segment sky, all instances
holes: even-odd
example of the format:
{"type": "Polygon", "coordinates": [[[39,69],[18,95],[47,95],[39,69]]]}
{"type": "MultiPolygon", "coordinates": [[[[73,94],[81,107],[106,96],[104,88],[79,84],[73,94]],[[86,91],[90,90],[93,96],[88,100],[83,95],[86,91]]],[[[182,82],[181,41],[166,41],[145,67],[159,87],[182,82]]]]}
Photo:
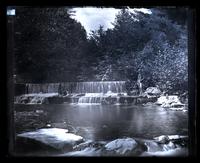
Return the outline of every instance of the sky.
{"type": "MultiPolygon", "coordinates": [[[[72,8],[74,9],[71,9],[75,11],[75,15],[70,17],[75,19],[83,25],[86,30],[88,36],[92,29],[93,30],[97,30],[101,24],[102,25],[103,25],[105,30],[107,30],[109,28],[113,28],[113,25],[110,23],[114,22],[116,14],[120,11],[120,9],[110,8],[104,8],[89,7],[85,7],[81,8],[72,8]]],[[[140,11],[149,14],[151,14],[151,11],[148,9],[142,8],[138,8],[130,9],[129,7],[129,11],[133,13],[135,13],[135,11],[140,11]]]]}

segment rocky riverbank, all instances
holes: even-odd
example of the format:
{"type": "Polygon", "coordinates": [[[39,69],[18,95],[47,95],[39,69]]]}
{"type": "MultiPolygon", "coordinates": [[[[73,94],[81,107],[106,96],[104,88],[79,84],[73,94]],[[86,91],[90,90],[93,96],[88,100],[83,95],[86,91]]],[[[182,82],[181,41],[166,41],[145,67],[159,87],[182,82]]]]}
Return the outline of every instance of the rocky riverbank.
{"type": "Polygon", "coordinates": [[[82,137],[73,133],[69,133],[67,129],[53,128],[44,128],[29,132],[25,132],[17,135],[16,143],[17,155],[40,156],[86,156],[187,156],[188,153],[187,148],[188,138],[187,136],[173,135],[164,135],[156,137],[151,140],[135,138],[125,137],[109,141],[100,141],[86,140],[82,137]]]}
{"type": "Polygon", "coordinates": [[[187,113],[170,111],[164,109],[159,106],[150,104],[150,107],[136,106],[125,106],[127,105],[117,106],[112,105],[98,106],[101,107],[106,107],[105,109],[92,107],[87,106],[71,105],[16,105],[15,118],[16,146],[18,156],[19,155],[43,155],[76,156],[147,156],[178,155],[184,156],[187,155],[187,137],[177,136],[179,135],[173,136],[173,134],[187,135],[187,125],[187,121],[182,121],[183,117],[187,118],[187,113]],[[66,139],[70,138],[65,133],[71,134],[82,137],[82,141],[78,142],[73,145],[63,145],[64,148],[57,149],[54,147],[62,147],[62,145],[57,145],[58,141],[52,145],[48,144],[51,140],[61,138],[66,139]],[[146,121],[145,118],[147,115],[151,118],[146,121]],[[178,115],[183,115],[181,119],[177,119],[178,115]],[[157,137],[163,134],[170,134],[161,137],[157,137]],[[181,122],[184,125],[179,125],[177,121],[181,122]],[[136,126],[131,124],[138,122],[136,126]],[[152,125],[146,127],[150,122],[152,125]],[[159,112],[159,114],[154,114],[154,112],[159,112]],[[162,126],[162,119],[164,119],[164,122],[162,126]],[[168,125],[170,129],[164,127],[168,125]],[[77,110],[76,107],[82,107],[77,110]],[[113,117],[110,119],[111,123],[109,121],[109,117],[113,117]],[[154,119],[159,119],[156,121],[152,120],[154,119]],[[175,125],[177,125],[176,127],[170,127],[175,125]],[[67,109],[67,106],[72,107],[67,109]],[[172,121],[176,121],[173,124],[172,121]],[[62,133],[59,135],[56,133],[62,133]],[[171,140],[176,139],[177,141],[171,140]]]}

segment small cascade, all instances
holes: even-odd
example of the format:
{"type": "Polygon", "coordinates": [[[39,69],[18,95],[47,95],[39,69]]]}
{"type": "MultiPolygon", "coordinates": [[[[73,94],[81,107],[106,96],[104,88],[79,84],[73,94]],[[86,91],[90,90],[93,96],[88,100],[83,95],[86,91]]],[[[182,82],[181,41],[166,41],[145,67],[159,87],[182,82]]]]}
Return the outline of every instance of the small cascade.
{"type": "Polygon", "coordinates": [[[101,104],[101,102],[103,98],[104,97],[98,96],[100,97],[84,97],[86,96],[82,97],[78,100],[79,105],[80,104],[86,104],[84,103],[88,104],[86,103],[93,104],[101,104]]]}
{"type": "Polygon", "coordinates": [[[86,94],[85,95],[85,96],[80,97],[78,101],[79,104],[88,104],[86,103],[93,104],[101,104],[102,101],[104,97],[103,93],[88,93],[86,94]]]}
{"type": "Polygon", "coordinates": [[[118,98],[119,98],[118,93],[113,93],[110,91],[108,91],[108,92],[104,94],[105,93],[89,93],[85,94],[85,96],[80,97],[78,101],[79,104],[113,104],[113,102],[116,103],[118,98]]]}

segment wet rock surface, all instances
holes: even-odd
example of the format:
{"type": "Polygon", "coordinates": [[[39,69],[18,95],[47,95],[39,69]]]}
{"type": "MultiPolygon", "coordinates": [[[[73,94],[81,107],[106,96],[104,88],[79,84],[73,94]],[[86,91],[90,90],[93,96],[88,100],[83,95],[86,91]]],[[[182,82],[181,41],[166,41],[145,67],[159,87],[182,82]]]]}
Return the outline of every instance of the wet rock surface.
{"type": "Polygon", "coordinates": [[[165,153],[170,156],[184,156],[188,153],[187,149],[188,145],[188,137],[179,135],[163,135],[153,138],[152,140],[146,139],[133,138],[129,137],[120,138],[108,141],[102,141],[86,140],[82,137],[69,132],[68,129],[54,128],[43,128],[34,131],[18,134],[16,139],[17,151],[15,151],[19,154],[37,156],[41,155],[45,156],[45,155],[49,156],[53,155],[60,156],[165,156],[165,153]]]}
{"type": "Polygon", "coordinates": [[[160,106],[169,110],[178,111],[187,111],[187,105],[182,103],[181,102],[178,96],[176,95],[170,96],[166,95],[168,96],[160,96],[155,103],[155,104],[160,105],[160,106]]]}
{"type": "Polygon", "coordinates": [[[71,151],[73,148],[73,146],[83,142],[83,138],[80,136],[70,133],[69,134],[67,129],[53,128],[45,128],[30,132],[25,132],[17,135],[16,143],[20,146],[20,144],[23,145],[23,149],[24,151],[32,149],[31,150],[38,152],[37,150],[41,151],[42,149],[45,153],[47,151],[51,152],[62,151],[71,151]]]}
{"type": "Polygon", "coordinates": [[[120,155],[121,154],[125,155],[129,153],[135,149],[137,145],[137,143],[134,139],[130,138],[125,138],[127,139],[117,139],[113,141],[112,141],[105,145],[106,150],[109,151],[113,151],[115,153],[120,155]]]}
{"type": "Polygon", "coordinates": [[[91,140],[80,144],[74,147],[74,151],[69,152],[61,155],[64,156],[165,156],[166,153],[166,156],[186,156],[188,152],[186,146],[180,146],[180,145],[183,140],[177,139],[175,139],[180,141],[178,142],[174,142],[170,141],[168,142],[158,142],[154,140],[139,139],[127,138],[119,138],[121,139],[116,139],[112,141],[96,141],[96,142],[91,140]]]}
{"type": "Polygon", "coordinates": [[[160,89],[156,87],[148,87],[145,91],[144,93],[150,96],[158,96],[162,94],[160,93],[162,93],[160,89]]]}

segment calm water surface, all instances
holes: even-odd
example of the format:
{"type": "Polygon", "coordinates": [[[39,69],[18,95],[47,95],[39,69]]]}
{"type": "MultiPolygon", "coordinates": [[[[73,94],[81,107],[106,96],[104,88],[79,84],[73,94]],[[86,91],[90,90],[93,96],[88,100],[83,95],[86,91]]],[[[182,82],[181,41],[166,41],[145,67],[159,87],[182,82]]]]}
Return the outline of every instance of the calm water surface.
{"type": "MultiPolygon", "coordinates": [[[[139,106],[117,105],[86,105],[68,104],[50,105],[16,105],[16,111],[18,112],[38,110],[43,110],[46,115],[46,121],[49,123],[59,123],[70,124],[76,130],[76,134],[83,136],[85,139],[100,140],[112,140],[118,138],[127,137],[131,137],[146,138],[151,139],[156,136],[165,135],[172,135],[176,134],[181,135],[188,135],[188,112],[166,110],[160,107],[155,105],[147,106],[139,106]]],[[[40,115],[43,116],[43,114],[40,115]]]]}

